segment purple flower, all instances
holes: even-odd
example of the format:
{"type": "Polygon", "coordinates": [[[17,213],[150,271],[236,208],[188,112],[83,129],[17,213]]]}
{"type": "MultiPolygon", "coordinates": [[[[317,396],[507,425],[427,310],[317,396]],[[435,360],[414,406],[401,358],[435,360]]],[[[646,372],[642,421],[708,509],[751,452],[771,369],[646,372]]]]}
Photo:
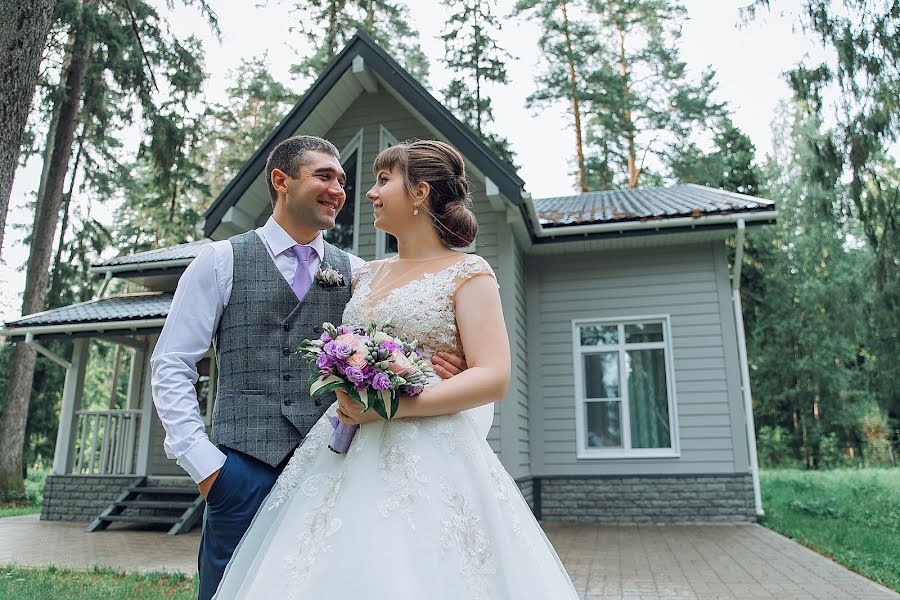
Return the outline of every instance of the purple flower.
{"type": "Polygon", "coordinates": [[[339,336],[340,335],[349,334],[354,332],[354,329],[352,325],[342,325],[337,328],[337,332],[339,336]]]}
{"type": "Polygon", "coordinates": [[[365,380],[365,375],[362,370],[356,367],[348,366],[345,371],[345,375],[350,382],[357,385],[361,383],[365,380]]]}
{"type": "Polygon", "coordinates": [[[320,339],[320,340],[324,342],[328,342],[332,341],[330,334],[326,331],[321,334],[320,339]]]}
{"type": "Polygon", "coordinates": [[[323,352],[331,356],[335,356],[335,347],[337,343],[333,341],[328,341],[323,347],[323,352]]]}
{"type": "Polygon", "coordinates": [[[318,357],[316,361],[317,366],[322,370],[327,370],[331,368],[334,364],[334,359],[326,354],[322,353],[318,357]]]}
{"type": "Polygon", "coordinates": [[[389,340],[385,340],[380,343],[379,348],[386,351],[391,354],[401,347],[394,342],[389,340]]]}
{"type": "Polygon", "coordinates": [[[377,372],[372,378],[372,387],[377,390],[386,390],[390,388],[391,384],[390,379],[385,373],[377,372]]]}
{"type": "Polygon", "coordinates": [[[346,359],[353,353],[353,349],[350,344],[343,342],[334,342],[334,347],[333,354],[336,358],[341,359],[346,359]]]}

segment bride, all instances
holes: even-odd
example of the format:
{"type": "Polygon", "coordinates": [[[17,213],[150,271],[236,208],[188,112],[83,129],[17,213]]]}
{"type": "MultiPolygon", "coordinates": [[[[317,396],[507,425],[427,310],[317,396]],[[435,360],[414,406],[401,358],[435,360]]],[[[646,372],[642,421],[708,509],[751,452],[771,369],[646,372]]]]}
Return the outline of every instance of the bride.
{"type": "Polygon", "coordinates": [[[465,355],[470,368],[450,380],[433,382],[417,397],[402,397],[396,417],[386,422],[373,411],[364,412],[343,391],[295,452],[234,553],[215,598],[300,598],[417,600],[425,595],[438,599],[574,599],[578,597],[565,570],[511,477],[504,469],[485,439],[493,416],[493,403],[504,398],[510,375],[510,351],[494,272],[483,258],[451,250],[471,244],[478,226],[470,209],[463,159],[453,147],[438,141],[417,141],[385,149],[374,162],[376,183],[366,195],[373,203],[376,227],[397,237],[399,256],[366,264],[354,274],[352,298],[343,313],[343,323],[392,322],[395,334],[418,339],[423,352],[454,351],[465,355]],[[327,447],[332,429],[327,417],[336,415],[344,423],[361,425],[346,455],[334,454],[327,447]]]}

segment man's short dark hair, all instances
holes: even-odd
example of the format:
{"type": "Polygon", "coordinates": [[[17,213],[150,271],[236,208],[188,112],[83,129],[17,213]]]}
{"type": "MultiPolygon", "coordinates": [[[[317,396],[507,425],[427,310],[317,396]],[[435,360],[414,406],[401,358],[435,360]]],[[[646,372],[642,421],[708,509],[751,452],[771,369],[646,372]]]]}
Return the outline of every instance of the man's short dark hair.
{"type": "Polygon", "coordinates": [[[305,135],[300,135],[283,140],[274,148],[267,159],[266,168],[267,183],[273,210],[278,197],[277,192],[273,186],[271,177],[273,169],[278,169],[290,176],[295,178],[299,176],[300,167],[307,163],[307,153],[313,151],[328,154],[338,159],[340,155],[336,147],[330,142],[320,137],[305,135]]]}

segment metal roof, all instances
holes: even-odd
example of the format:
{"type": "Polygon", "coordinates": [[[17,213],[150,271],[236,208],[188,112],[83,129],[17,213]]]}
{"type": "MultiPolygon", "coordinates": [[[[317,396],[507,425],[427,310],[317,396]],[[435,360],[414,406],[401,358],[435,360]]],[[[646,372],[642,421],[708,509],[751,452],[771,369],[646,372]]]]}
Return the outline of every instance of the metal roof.
{"type": "Polygon", "coordinates": [[[173,293],[142,293],[136,294],[108,297],[58,308],[26,316],[18,320],[5,323],[6,330],[11,330],[19,328],[50,325],[63,325],[87,323],[98,323],[163,318],[167,316],[173,297],[173,293]]]}
{"type": "Polygon", "coordinates": [[[534,207],[542,226],[549,228],[612,222],[656,220],[680,217],[697,217],[719,214],[773,210],[774,203],[768,200],[693,184],[675,185],[677,186],[591,192],[568,196],[538,199],[533,200],[534,207]]]}
{"type": "Polygon", "coordinates": [[[205,238],[196,241],[169,247],[146,251],[128,255],[119,256],[112,259],[92,264],[92,268],[97,269],[103,267],[108,267],[133,264],[143,264],[184,259],[190,259],[195,258],[203,247],[213,241],[209,239],[205,238]]]}

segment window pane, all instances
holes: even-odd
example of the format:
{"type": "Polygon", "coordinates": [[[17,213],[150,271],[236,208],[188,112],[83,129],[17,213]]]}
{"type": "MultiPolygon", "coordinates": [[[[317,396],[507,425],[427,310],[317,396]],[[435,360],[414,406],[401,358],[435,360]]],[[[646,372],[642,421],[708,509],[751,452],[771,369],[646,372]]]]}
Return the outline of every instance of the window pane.
{"type": "Polygon", "coordinates": [[[619,398],[620,396],[618,352],[604,352],[602,353],[583,355],[585,398],[619,398]]]}
{"type": "Polygon", "coordinates": [[[586,326],[580,327],[581,346],[591,346],[601,344],[616,344],[618,340],[618,327],[614,325],[612,326],[586,326]]]}
{"type": "Polygon", "coordinates": [[[601,402],[589,402],[585,404],[587,415],[587,448],[622,448],[621,429],[621,401],[603,401],[601,402]]]}
{"type": "Polygon", "coordinates": [[[353,252],[354,222],[357,184],[356,177],[358,154],[355,150],[342,164],[346,177],[344,189],[346,196],[346,202],[336,218],[336,224],[334,228],[323,232],[323,236],[328,242],[341,249],[348,252],[353,252]]]}
{"type": "Polygon", "coordinates": [[[657,342],[663,341],[663,324],[660,322],[652,322],[650,323],[644,323],[626,324],[624,327],[626,343],[657,342]]]}
{"type": "Polygon", "coordinates": [[[664,349],[628,350],[628,370],[627,381],[629,396],[631,443],[632,448],[670,448],[671,444],[666,379],[665,358],[664,349]]]}
{"type": "Polygon", "coordinates": [[[392,235],[388,233],[383,233],[386,236],[385,249],[386,254],[394,254],[398,253],[398,242],[396,238],[392,235]]]}

